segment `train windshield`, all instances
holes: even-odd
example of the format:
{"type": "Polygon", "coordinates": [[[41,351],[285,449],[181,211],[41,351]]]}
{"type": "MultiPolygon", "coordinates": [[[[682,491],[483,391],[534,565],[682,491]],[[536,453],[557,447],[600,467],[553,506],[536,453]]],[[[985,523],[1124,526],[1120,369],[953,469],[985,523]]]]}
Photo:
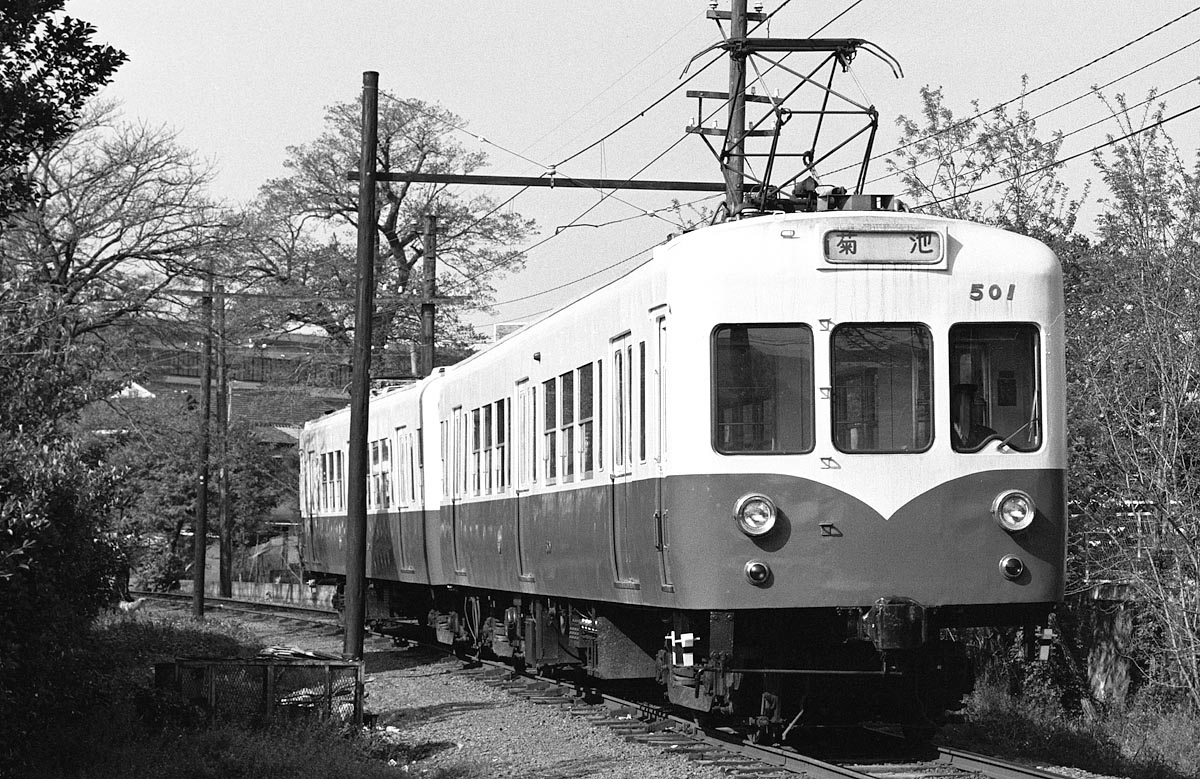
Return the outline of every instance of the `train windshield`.
{"type": "Polygon", "coordinates": [[[832,335],[833,433],[835,447],[844,452],[871,453],[921,452],[932,444],[932,343],[928,328],[918,324],[856,324],[838,326],[832,335]]]}
{"type": "Polygon", "coordinates": [[[1029,324],[959,324],[950,329],[950,415],[952,447],[958,452],[979,452],[990,441],[999,441],[1017,451],[1031,451],[1040,447],[1042,434],[1039,409],[1038,334],[1036,326],[1029,324]]]}
{"type": "Polygon", "coordinates": [[[813,339],[811,329],[805,325],[729,325],[716,327],[713,337],[713,364],[715,411],[714,448],[724,454],[800,453],[812,451],[814,445],[813,424],[813,339]]]}

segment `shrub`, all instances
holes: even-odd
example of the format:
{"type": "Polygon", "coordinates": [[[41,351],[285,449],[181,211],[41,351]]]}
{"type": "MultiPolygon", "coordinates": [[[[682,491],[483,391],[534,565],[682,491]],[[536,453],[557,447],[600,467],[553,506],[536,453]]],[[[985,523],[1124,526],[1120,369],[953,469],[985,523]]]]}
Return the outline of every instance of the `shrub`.
{"type": "Polygon", "coordinates": [[[117,556],[115,547],[104,539],[103,526],[112,507],[113,483],[110,472],[81,464],[74,446],[15,437],[0,431],[0,720],[6,723],[0,763],[29,730],[40,726],[48,719],[78,712],[90,694],[87,688],[58,683],[80,659],[79,642],[91,621],[110,597],[117,556]]]}

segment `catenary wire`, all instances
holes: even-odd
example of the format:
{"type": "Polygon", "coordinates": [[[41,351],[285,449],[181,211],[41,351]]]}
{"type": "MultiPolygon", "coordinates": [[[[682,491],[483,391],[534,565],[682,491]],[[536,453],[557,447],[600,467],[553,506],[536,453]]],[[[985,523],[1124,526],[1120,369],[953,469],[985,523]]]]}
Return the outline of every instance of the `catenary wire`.
{"type": "Polygon", "coordinates": [[[644,248],[633,254],[603,268],[594,271],[586,275],[553,287],[533,293],[493,304],[494,308],[531,299],[560,290],[601,274],[633,260],[651,251],[654,246],[644,248]]]}
{"type": "MultiPolygon", "coordinates": [[[[1173,51],[1120,76],[1102,85],[1093,87],[1086,92],[1014,125],[1005,132],[1013,132],[1028,124],[1095,94],[1097,91],[1105,89],[1121,81],[1145,70],[1200,43],[1200,37],[1178,48],[1173,51]]],[[[899,169],[873,179],[866,183],[875,183],[912,170],[938,160],[941,156],[935,156],[920,161],[903,169],[899,169]]],[[[951,154],[966,150],[980,144],[982,139],[963,145],[949,152],[951,154]]],[[[1198,79],[1192,78],[1156,97],[1162,97],[1198,79]]],[[[1081,129],[1086,129],[1097,124],[1092,123],[1081,129]]],[[[1067,133],[1066,137],[1079,131],[1075,130],[1067,133]]]]}
{"type": "MultiPolygon", "coordinates": [[[[424,110],[414,104],[414,101],[393,96],[385,92],[380,94],[394,102],[406,105],[411,109],[427,117],[443,123],[457,131],[474,138],[480,142],[488,144],[508,154],[548,171],[554,171],[553,167],[548,167],[517,152],[507,148],[467,129],[461,125],[442,117],[424,110]]],[[[522,193],[518,192],[503,204],[494,208],[486,214],[467,226],[460,234],[470,229],[500,208],[516,199],[522,193]]],[[[654,215],[620,197],[615,197],[615,192],[604,196],[603,200],[613,196],[618,201],[630,207],[643,211],[643,215],[654,215]]],[[[677,227],[683,227],[662,217],[657,217],[677,227]]],[[[589,187],[603,194],[603,190],[595,187],[589,187]]]]}
{"type": "MultiPolygon", "coordinates": [[[[590,145],[564,160],[566,162],[577,157],[606,140],[659,104],[720,58],[720,55],[707,63],[691,77],[675,87],[634,117],[590,145]]],[[[578,225],[580,220],[606,200],[614,193],[602,193],[602,197],[553,234],[518,253],[520,255],[527,254],[557,236],[563,229],[578,225]]],[[[688,134],[684,134],[659,154],[632,174],[627,180],[633,180],[651,166],[688,138],[688,134]]],[[[463,278],[451,290],[459,288],[512,258],[508,257],[498,261],[470,276],[463,278]]],[[[863,0],[856,1],[819,28],[814,35],[825,29],[836,20],[860,4],[863,0]]],[[[756,30],[789,4],[792,0],[785,1],[754,26],[751,31],[756,30]]],[[[710,116],[722,110],[723,106],[718,106],[710,116]]],[[[494,305],[503,305],[509,301],[494,305]]]]}
{"type": "MultiPolygon", "coordinates": [[[[1034,174],[1060,166],[1079,158],[1161,126],[1169,122],[1182,117],[1200,109],[1200,103],[1173,115],[1156,121],[1146,126],[1130,132],[1120,137],[1111,139],[1086,150],[1030,171],[1024,171],[1019,175],[1026,176],[1034,174]]],[[[919,204],[913,208],[919,209],[947,202],[1014,181],[1018,177],[1014,176],[982,186],[976,187],[962,193],[919,204]]]]}
{"type": "MultiPolygon", "coordinates": [[[[530,299],[574,285],[626,263],[654,248],[648,247],[632,255],[591,273],[554,287],[519,297],[493,303],[491,307],[495,308],[530,299]]],[[[693,206],[705,200],[710,200],[721,195],[716,195],[697,199],[686,203],[681,203],[678,207],[686,207],[693,206]]],[[[641,217],[637,215],[604,223],[594,226],[604,227],[641,217]]],[[[677,206],[671,206],[671,210],[677,206]]]]}
{"type": "MultiPolygon", "coordinates": [[[[1063,80],[1082,71],[1127,48],[1152,36],[1200,10],[1200,5],[1190,10],[1150,31],[1068,72],[1054,78],[1028,91],[957,122],[930,134],[902,144],[888,151],[873,155],[868,161],[872,162],[881,159],[916,144],[936,137],[968,122],[972,121],[1013,103],[1063,80]]],[[[855,167],[855,165],[849,165],[832,171],[828,175],[839,173],[855,167]]]]}
{"type": "MultiPolygon", "coordinates": [[[[567,157],[556,165],[560,166],[578,157],[599,145],[644,116],[693,80],[724,57],[718,54],[689,77],[669,90],[635,115],[595,141],[567,157]]],[[[784,0],[781,4],[753,27],[749,32],[753,32],[763,25],[768,23],[772,17],[782,11],[792,0],[784,0]]],[[[856,5],[863,0],[856,0],[856,5]]]]}
{"type": "MultiPolygon", "coordinates": [[[[1159,94],[1155,94],[1127,108],[1130,110],[1141,107],[1164,98],[1174,92],[1200,81],[1200,77],[1192,77],[1159,94]]],[[[1058,140],[1063,140],[1084,131],[1091,129],[1108,121],[1114,117],[1106,116],[1059,136],[1058,140]]],[[[926,163],[940,159],[939,156],[889,175],[896,175],[913,170],[926,163]]],[[[1003,159],[997,161],[995,165],[1001,165],[1019,158],[1024,155],[1014,153],[1003,159]]],[[[960,180],[970,174],[963,173],[945,179],[942,183],[946,183],[960,180]]],[[[978,145],[979,141],[963,146],[949,153],[950,154],[978,145]]],[[[889,177],[885,176],[874,180],[878,181],[889,177]]],[[[1020,124],[1008,131],[1016,130],[1020,124]]]]}
{"type": "Polygon", "coordinates": [[[703,10],[687,22],[673,33],[662,40],[660,44],[603,89],[595,93],[591,98],[549,130],[527,145],[526,149],[531,148],[559,129],[593,103],[602,95],[608,92],[665,47],[672,41],[704,15],[703,10]]]}

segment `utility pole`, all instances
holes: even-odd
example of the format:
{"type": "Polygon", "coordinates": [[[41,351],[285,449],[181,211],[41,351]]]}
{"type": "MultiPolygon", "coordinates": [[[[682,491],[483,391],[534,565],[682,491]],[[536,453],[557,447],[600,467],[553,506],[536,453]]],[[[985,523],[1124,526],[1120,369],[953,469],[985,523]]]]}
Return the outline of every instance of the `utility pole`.
{"type": "Polygon", "coordinates": [[[229,408],[227,351],[225,315],[226,298],[223,284],[217,284],[215,289],[217,356],[216,418],[218,434],[218,489],[219,511],[219,592],[222,597],[232,597],[232,553],[233,545],[232,518],[230,510],[230,494],[228,456],[229,408]]]}
{"type": "Polygon", "coordinates": [[[346,659],[359,660],[363,657],[366,579],[366,488],[368,457],[367,439],[370,389],[370,364],[375,285],[374,270],[376,239],[375,195],[378,116],[378,72],[363,72],[362,117],[362,134],[359,172],[356,303],[352,369],[347,487],[346,582],[344,619],[345,623],[343,654],[346,659]]]}
{"type": "Polygon", "coordinates": [[[198,619],[204,618],[205,598],[205,575],[209,474],[211,394],[211,376],[213,316],[213,283],[212,266],[210,262],[206,291],[201,301],[201,319],[203,326],[200,390],[201,396],[200,442],[199,446],[197,496],[193,532],[193,615],[198,619]]]}
{"type": "Polygon", "coordinates": [[[726,200],[727,212],[731,218],[737,214],[743,203],[743,194],[745,162],[746,103],[745,96],[747,55],[742,45],[747,37],[747,0],[731,0],[730,21],[729,77],[729,94],[728,123],[724,147],[724,161],[723,170],[726,187],[726,200]]]}
{"type": "Polygon", "coordinates": [[[436,287],[437,215],[426,214],[422,221],[423,259],[423,300],[421,312],[422,360],[422,374],[427,377],[434,372],[435,350],[435,307],[436,287]]]}

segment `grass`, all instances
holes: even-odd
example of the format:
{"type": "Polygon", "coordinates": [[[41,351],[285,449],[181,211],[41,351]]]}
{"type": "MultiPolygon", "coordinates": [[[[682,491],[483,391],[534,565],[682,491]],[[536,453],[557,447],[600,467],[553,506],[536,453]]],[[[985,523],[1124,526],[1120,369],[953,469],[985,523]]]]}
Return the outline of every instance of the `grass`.
{"type": "MultiPolygon", "coordinates": [[[[87,779],[129,779],[151,777],[170,779],[284,778],[318,776],[328,779],[370,779],[411,775],[403,767],[421,758],[421,747],[350,733],[333,723],[293,722],[255,728],[242,724],[207,725],[179,705],[151,692],[153,663],[181,656],[252,656],[262,646],[254,635],[235,624],[211,617],[203,622],[149,611],[135,620],[101,617],[84,646],[58,681],[87,702],[80,715],[38,728],[25,749],[25,766],[0,765],[0,776],[87,779]],[[166,727],[157,727],[145,716],[148,700],[159,714],[166,712],[166,727]]],[[[946,726],[937,739],[945,745],[1038,763],[1075,767],[1095,773],[1141,779],[1193,779],[1200,775],[1200,720],[1183,708],[1143,701],[1122,710],[1101,711],[1090,716],[1067,711],[1050,696],[1013,697],[999,684],[981,680],[969,703],[964,723],[946,726]]],[[[453,770],[423,774],[430,779],[454,779],[462,774],[453,770]]]]}
{"type": "Polygon", "coordinates": [[[968,703],[965,722],[944,727],[939,733],[939,744],[988,753],[1001,757],[1020,756],[1024,761],[1077,768],[1095,773],[1141,779],[1194,779],[1200,775],[1200,720],[1186,708],[1147,700],[1137,701],[1125,708],[1085,712],[1069,712],[1055,701],[1013,697],[1000,685],[981,680],[968,703]]]}
{"type": "MultiPolygon", "coordinates": [[[[361,735],[334,722],[298,721],[252,726],[246,723],[206,724],[181,701],[170,701],[168,695],[152,690],[153,664],[180,656],[253,656],[262,645],[254,635],[232,623],[212,618],[201,622],[149,612],[135,620],[101,617],[60,684],[77,685],[91,698],[80,715],[49,722],[37,729],[25,745],[22,765],[0,766],[0,776],[84,779],[219,779],[265,779],[318,776],[328,779],[370,779],[405,775],[402,766],[417,757],[418,746],[390,743],[378,737],[361,735]],[[155,717],[146,717],[147,709],[153,709],[155,717]]],[[[451,779],[456,773],[426,773],[430,779],[451,779]]]]}

